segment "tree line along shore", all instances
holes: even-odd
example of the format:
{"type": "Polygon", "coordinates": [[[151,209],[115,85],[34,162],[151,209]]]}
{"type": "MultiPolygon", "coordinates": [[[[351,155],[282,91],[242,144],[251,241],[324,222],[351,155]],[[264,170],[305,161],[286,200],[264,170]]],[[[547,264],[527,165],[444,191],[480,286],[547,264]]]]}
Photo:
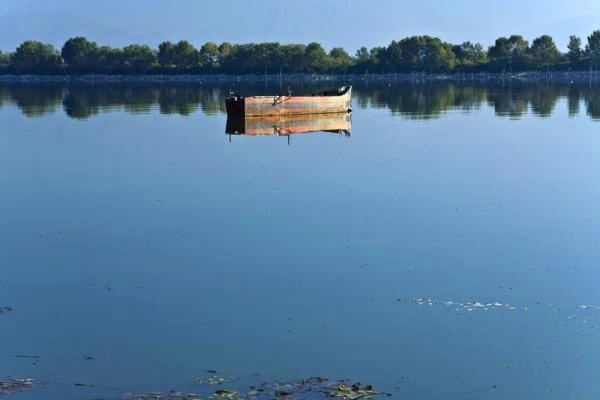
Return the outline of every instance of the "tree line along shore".
{"type": "Polygon", "coordinates": [[[164,41],[155,49],[145,45],[134,44],[120,48],[100,45],[83,37],[75,37],[67,40],[60,50],[49,44],[31,40],[23,42],[12,52],[0,52],[0,75],[76,75],[95,74],[120,75],[241,74],[370,74],[425,73],[431,74],[448,73],[511,73],[527,71],[597,71],[600,63],[600,29],[590,33],[584,45],[581,37],[570,36],[567,52],[560,52],[551,36],[543,35],[530,42],[519,35],[498,38],[493,45],[487,48],[478,43],[466,42],[459,44],[452,44],[432,36],[413,36],[392,42],[387,46],[370,48],[362,47],[352,56],[341,47],[334,47],[328,53],[319,43],[301,44],[261,43],[238,44],[206,42],[198,48],[184,39],[176,43],[164,41]]]}

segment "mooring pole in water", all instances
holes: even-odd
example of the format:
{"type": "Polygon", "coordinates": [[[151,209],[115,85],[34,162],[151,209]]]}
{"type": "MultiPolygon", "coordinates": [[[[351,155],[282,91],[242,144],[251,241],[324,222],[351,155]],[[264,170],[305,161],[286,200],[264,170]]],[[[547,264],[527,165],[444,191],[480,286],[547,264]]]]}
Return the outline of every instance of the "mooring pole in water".
{"type": "Polygon", "coordinates": [[[267,84],[268,86],[267,81],[267,63],[265,63],[265,96],[267,93],[267,84]]]}

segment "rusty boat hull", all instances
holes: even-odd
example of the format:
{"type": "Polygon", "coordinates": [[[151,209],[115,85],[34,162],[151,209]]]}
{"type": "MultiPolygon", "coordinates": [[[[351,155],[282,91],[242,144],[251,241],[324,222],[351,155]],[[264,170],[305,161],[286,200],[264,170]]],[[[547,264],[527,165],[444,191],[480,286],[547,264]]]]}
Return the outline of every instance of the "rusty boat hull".
{"type": "Polygon", "coordinates": [[[286,95],[264,96],[250,96],[246,97],[236,96],[229,96],[225,101],[228,116],[236,116],[249,118],[258,117],[289,115],[335,114],[342,113],[347,113],[351,111],[351,86],[346,86],[339,89],[329,90],[305,96],[292,96],[286,95]]]}
{"type": "Polygon", "coordinates": [[[265,135],[272,136],[287,136],[297,134],[320,132],[328,132],[342,134],[349,136],[351,135],[351,125],[350,112],[343,113],[312,115],[293,115],[252,117],[236,116],[228,116],[226,126],[226,134],[238,135],[261,136],[265,135]]]}

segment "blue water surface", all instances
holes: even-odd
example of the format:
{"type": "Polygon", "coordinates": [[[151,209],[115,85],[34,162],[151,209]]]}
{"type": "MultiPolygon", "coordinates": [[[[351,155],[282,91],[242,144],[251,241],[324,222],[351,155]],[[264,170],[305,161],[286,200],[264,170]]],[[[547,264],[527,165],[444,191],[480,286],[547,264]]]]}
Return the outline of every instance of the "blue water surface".
{"type": "Polygon", "coordinates": [[[226,135],[222,99],[229,88],[178,87],[171,89],[193,99],[164,103],[156,97],[136,103],[139,87],[44,88],[11,86],[0,93],[0,305],[14,308],[0,315],[0,377],[33,377],[40,385],[8,399],[119,399],[122,393],[178,390],[200,392],[207,389],[194,380],[210,368],[237,379],[230,386],[272,379],[295,379],[317,375],[368,383],[401,399],[597,399],[600,392],[600,158],[599,89],[554,89],[548,86],[519,88],[453,85],[451,89],[381,85],[355,89],[351,136],[329,132],[284,136],[226,135]],[[111,91],[112,100],[74,101],[74,97],[98,98],[111,91]],[[466,102],[457,93],[477,92],[466,102]]]}

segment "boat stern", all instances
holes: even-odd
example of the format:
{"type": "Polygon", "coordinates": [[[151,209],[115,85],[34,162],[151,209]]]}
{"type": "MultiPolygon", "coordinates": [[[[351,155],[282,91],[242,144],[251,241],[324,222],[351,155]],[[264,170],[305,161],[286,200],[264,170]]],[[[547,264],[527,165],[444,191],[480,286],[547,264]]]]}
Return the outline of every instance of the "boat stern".
{"type": "Polygon", "coordinates": [[[245,102],[243,97],[237,96],[230,96],[225,99],[226,111],[228,115],[236,115],[243,116],[245,113],[245,102]]]}

